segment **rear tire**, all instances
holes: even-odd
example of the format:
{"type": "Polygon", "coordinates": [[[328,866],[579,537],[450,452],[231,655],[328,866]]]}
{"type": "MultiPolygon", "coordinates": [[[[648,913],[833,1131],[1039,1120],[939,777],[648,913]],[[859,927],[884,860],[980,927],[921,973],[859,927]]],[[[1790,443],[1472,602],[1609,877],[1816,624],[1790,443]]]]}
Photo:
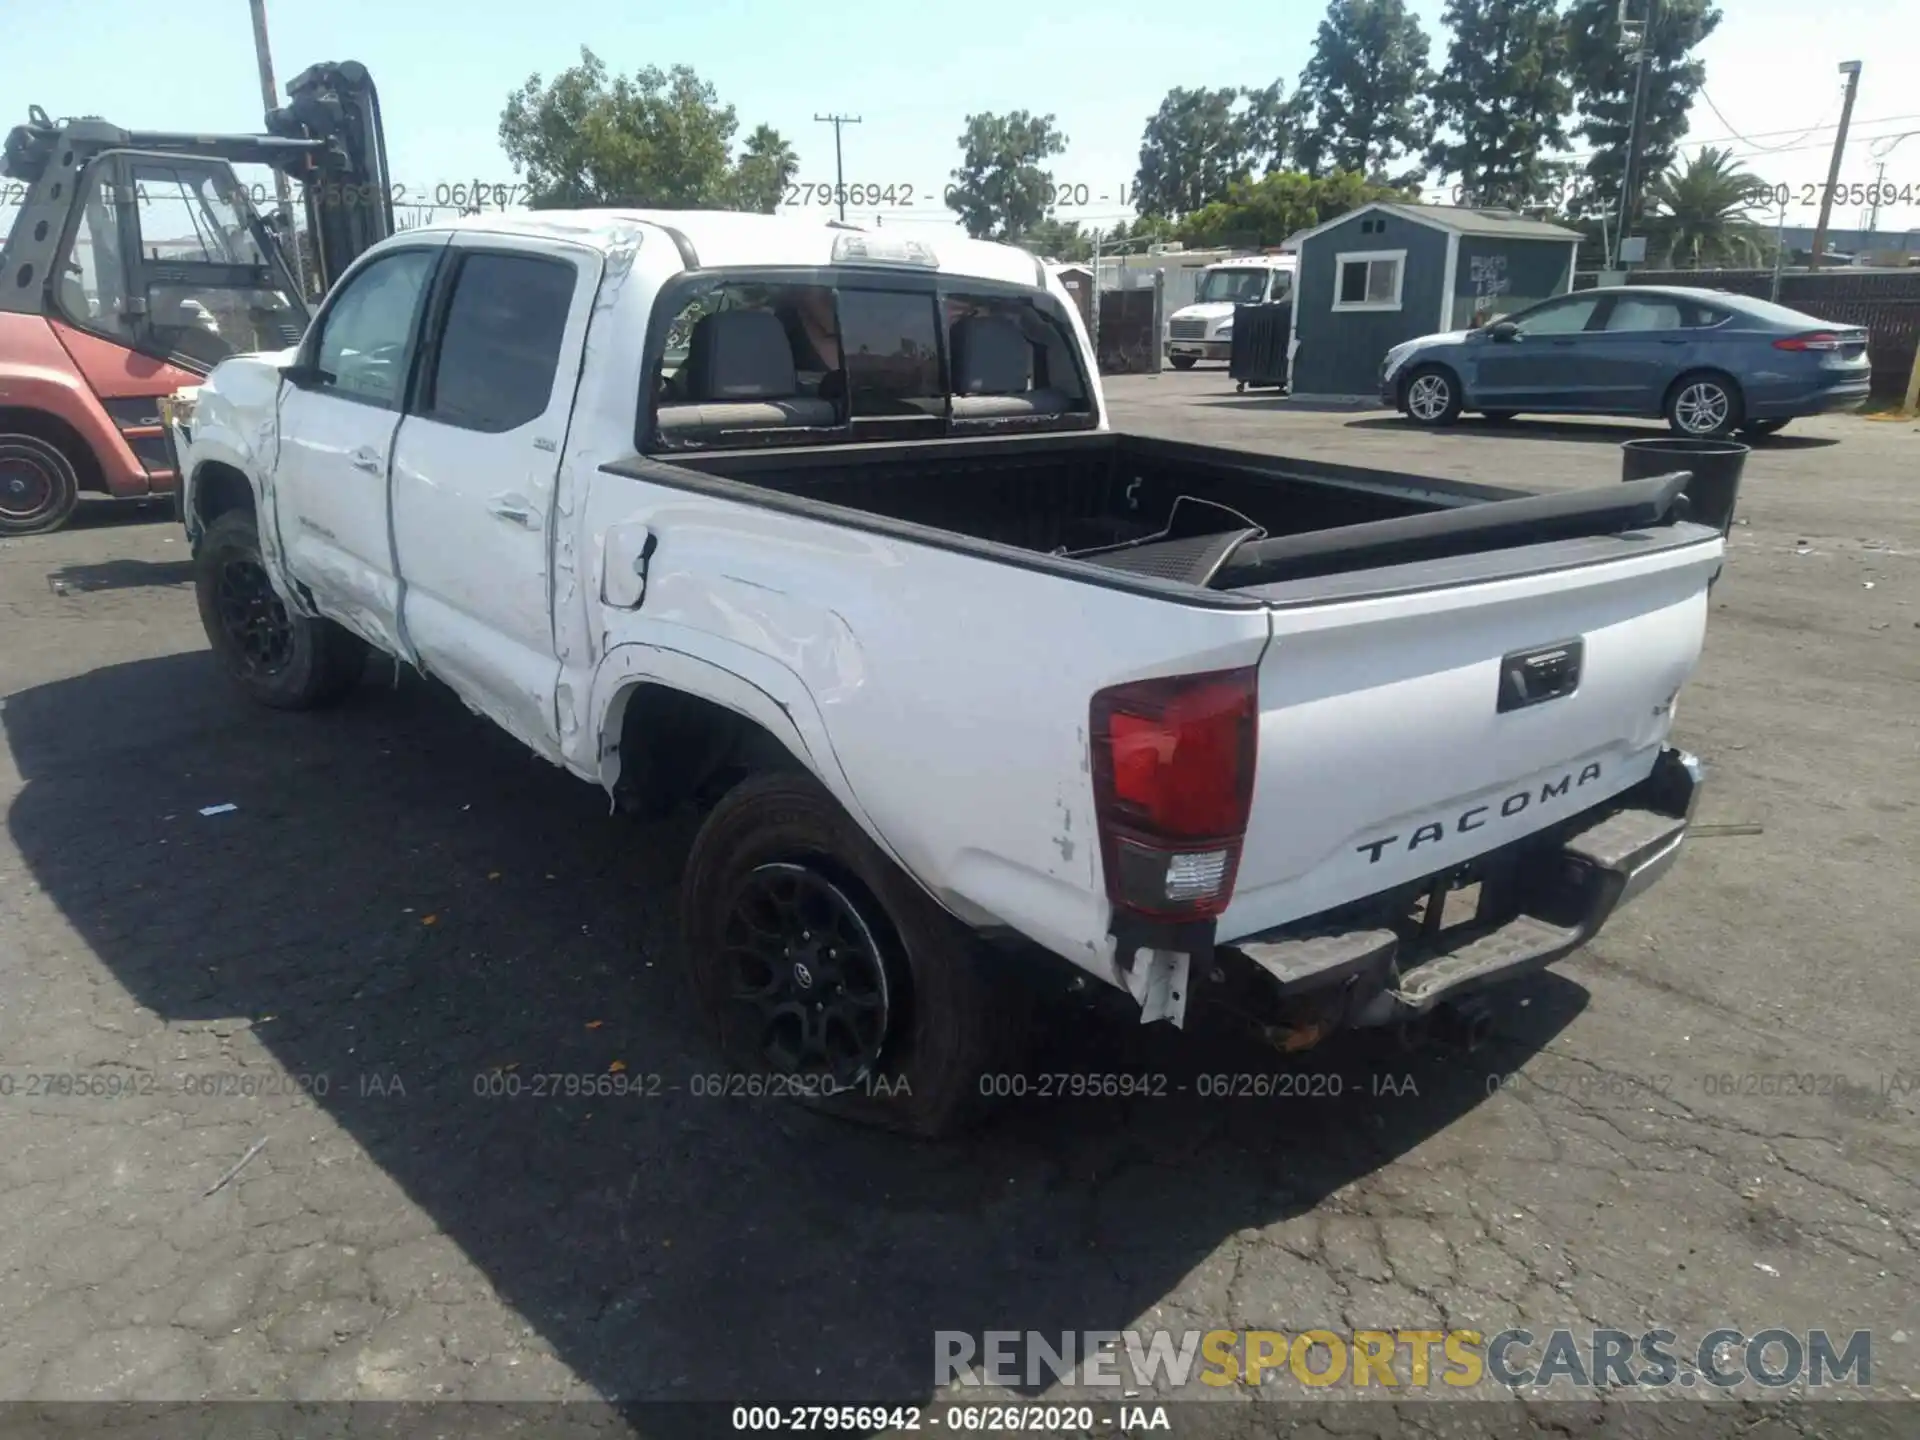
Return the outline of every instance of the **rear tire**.
{"type": "Polygon", "coordinates": [[[877,848],[812,775],[782,772],[750,776],[719,801],[694,840],[681,884],[681,925],[693,991],[726,1063],[738,1073],[774,1077],[764,1093],[786,1095],[841,1118],[928,1138],[950,1135],[984,1113],[987,1076],[1018,1062],[1028,1018],[1026,993],[996,975],[996,959],[877,848]]]}
{"type": "Polygon", "coordinates": [[[1181,355],[1169,357],[1173,368],[1184,371],[1192,369],[1197,362],[1196,357],[1192,356],[1181,355]]]}
{"type": "Polygon", "coordinates": [[[1462,409],[1461,387],[1456,376],[1447,368],[1437,365],[1426,365],[1413,370],[1404,381],[1401,398],[1407,414],[1414,423],[1429,426],[1448,426],[1457,421],[1462,409]]]}
{"type": "Polygon", "coordinates": [[[252,700],[277,709],[314,709],[338,699],[356,684],[364,670],[369,646],[331,621],[294,614],[272,590],[261,555],[254,514],[245,510],[231,510],[218,517],[206,531],[194,559],[196,593],[204,630],[224,671],[252,700]]]}
{"type": "Polygon", "coordinates": [[[0,536],[21,536],[50,533],[64,527],[78,505],[79,483],[76,467],[65,451],[51,441],[29,432],[0,432],[0,536]]]}
{"type": "Polygon", "coordinates": [[[1694,372],[1680,377],[1669,391],[1664,410],[1671,429],[1688,438],[1724,438],[1743,425],[1744,403],[1738,385],[1728,376],[1715,372],[1694,372]]]}

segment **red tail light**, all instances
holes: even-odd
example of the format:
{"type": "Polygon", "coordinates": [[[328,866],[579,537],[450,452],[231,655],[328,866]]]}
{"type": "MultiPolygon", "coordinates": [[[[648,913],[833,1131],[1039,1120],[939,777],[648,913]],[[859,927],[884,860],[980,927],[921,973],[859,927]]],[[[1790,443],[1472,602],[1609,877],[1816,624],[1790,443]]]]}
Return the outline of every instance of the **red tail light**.
{"type": "Polygon", "coordinates": [[[1096,693],[1090,711],[1096,806],[1109,897],[1114,905],[1154,918],[1188,920],[1219,915],[1231,897],[1252,798],[1257,742],[1257,670],[1246,669],[1128,683],[1096,693]]]}
{"type": "Polygon", "coordinates": [[[1790,351],[1831,351],[1840,349],[1843,342],[1839,335],[1829,332],[1815,332],[1807,334],[1787,337],[1774,341],[1774,348],[1790,351]]]}

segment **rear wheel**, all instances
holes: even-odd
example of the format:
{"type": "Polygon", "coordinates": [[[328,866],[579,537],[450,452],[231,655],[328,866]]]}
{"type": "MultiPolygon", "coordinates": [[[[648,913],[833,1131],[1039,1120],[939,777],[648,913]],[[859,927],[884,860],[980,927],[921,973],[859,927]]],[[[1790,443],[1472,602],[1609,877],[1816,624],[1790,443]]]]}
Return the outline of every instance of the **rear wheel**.
{"type": "Polygon", "coordinates": [[[60,447],[37,435],[19,432],[0,432],[0,535],[20,536],[52,532],[68,522],[78,503],[79,485],[76,467],[60,447]]]}
{"type": "Polygon", "coordinates": [[[981,1113],[988,1075],[1018,1059],[1016,1044],[1026,1029],[1022,994],[992,974],[993,960],[972,936],[891,862],[810,775],[782,772],[748,778],[720,801],[695,838],[681,886],[681,923],[694,992],[726,1062],[738,1072],[766,1077],[765,1093],[789,1096],[844,1118],[931,1138],[951,1133],[981,1113]]]}
{"type": "Polygon", "coordinates": [[[1417,423],[1432,426],[1450,425],[1456,421],[1462,410],[1462,399],[1458,382],[1452,372],[1440,366],[1424,366],[1412,372],[1405,381],[1404,400],[1407,415],[1417,423]]]}
{"type": "Polygon", "coordinates": [[[1727,436],[1742,426],[1743,402],[1737,385],[1727,376],[1710,372],[1699,372],[1683,376],[1674,384],[1668,396],[1665,411],[1670,427],[1677,433],[1694,438],[1715,438],[1727,436]]]}
{"type": "Polygon", "coordinates": [[[330,621],[302,616],[289,610],[273,589],[262,559],[254,514],[235,509],[218,517],[207,530],[195,558],[195,584],[202,623],[212,648],[227,673],[253,700],[280,709],[308,709],[331,702],[353,687],[364,670],[368,647],[363,641],[330,621]]]}
{"type": "Polygon", "coordinates": [[[1177,355],[1170,357],[1170,362],[1175,369],[1184,371],[1192,369],[1197,362],[1197,357],[1186,355],[1177,355]]]}

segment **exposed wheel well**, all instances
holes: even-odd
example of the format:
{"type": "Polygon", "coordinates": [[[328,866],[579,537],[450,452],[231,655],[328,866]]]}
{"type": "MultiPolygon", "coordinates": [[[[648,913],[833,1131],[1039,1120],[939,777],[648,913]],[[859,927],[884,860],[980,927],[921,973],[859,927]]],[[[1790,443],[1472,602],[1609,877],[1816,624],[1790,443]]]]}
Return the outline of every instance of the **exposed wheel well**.
{"type": "Polygon", "coordinates": [[[217,461],[208,461],[195,470],[193,493],[194,509],[200,525],[204,529],[228,511],[237,509],[254,510],[255,502],[252,487],[245,475],[236,468],[217,461]]]}
{"type": "Polygon", "coordinates": [[[805,766],[781,740],[753,719],[713,701],[659,684],[642,681],[629,686],[615,701],[608,720],[617,714],[620,740],[612,792],[622,812],[656,818],[688,804],[709,805],[746,775],[771,771],[804,770],[805,766]]]}
{"type": "Polygon", "coordinates": [[[91,448],[77,431],[65,421],[46,411],[21,407],[0,406],[0,433],[21,433],[33,435],[59,448],[73,468],[79,489],[84,492],[106,492],[106,486],[97,460],[91,448]]]}

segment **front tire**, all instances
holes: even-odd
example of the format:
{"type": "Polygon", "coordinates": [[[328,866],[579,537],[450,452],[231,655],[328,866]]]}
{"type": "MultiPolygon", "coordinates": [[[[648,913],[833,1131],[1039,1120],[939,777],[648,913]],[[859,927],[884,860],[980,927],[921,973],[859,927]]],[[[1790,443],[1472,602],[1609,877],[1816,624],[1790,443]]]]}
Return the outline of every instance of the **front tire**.
{"type": "Polygon", "coordinates": [[[1016,1061],[1026,1012],[1019,988],[998,981],[983,947],[887,858],[812,776],[785,771],[749,777],[719,801],[694,840],[681,886],[681,925],[694,994],[727,1064],[738,1072],[771,1078],[767,1089],[847,1119],[932,1139],[955,1132],[982,1113],[989,1074],[1016,1061]]]}
{"type": "Polygon", "coordinates": [[[1170,362],[1175,369],[1183,371],[1191,370],[1197,362],[1197,357],[1186,355],[1169,356],[1170,362]]]}
{"type": "Polygon", "coordinates": [[[1669,392],[1665,412],[1670,428],[1680,435],[1692,438],[1724,438],[1742,426],[1744,415],[1744,403],[1738,387],[1729,377],[1714,372],[1698,372],[1680,377],[1669,392]]]}
{"type": "Polygon", "coordinates": [[[227,675],[253,700],[276,709],[315,709],[341,697],[356,684],[364,669],[368,651],[365,642],[330,621],[302,616],[288,610],[273,590],[262,559],[255,517],[250,511],[232,510],[218,517],[206,531],[193,563],[199,612],[211,646],[227,675]]]}
{"type": "Polygon", "coordinates": [[[37,435],[23,432],[0,432],[0,536],[22,536],[49,533],[64,527],[78,505],[79,483],[75,466],[61,447],[37,435]]]}
{"type": "Polygon", "coordinates": [[[1429,365],[1413,370],[1406,379],[1402,397],[1407,414],[1415,423],[1428,426],[1444,426],[1454,424],[1462,411],[1462,397],[1459,382],[1451,371],[1441,366],[1429,365]]]}

